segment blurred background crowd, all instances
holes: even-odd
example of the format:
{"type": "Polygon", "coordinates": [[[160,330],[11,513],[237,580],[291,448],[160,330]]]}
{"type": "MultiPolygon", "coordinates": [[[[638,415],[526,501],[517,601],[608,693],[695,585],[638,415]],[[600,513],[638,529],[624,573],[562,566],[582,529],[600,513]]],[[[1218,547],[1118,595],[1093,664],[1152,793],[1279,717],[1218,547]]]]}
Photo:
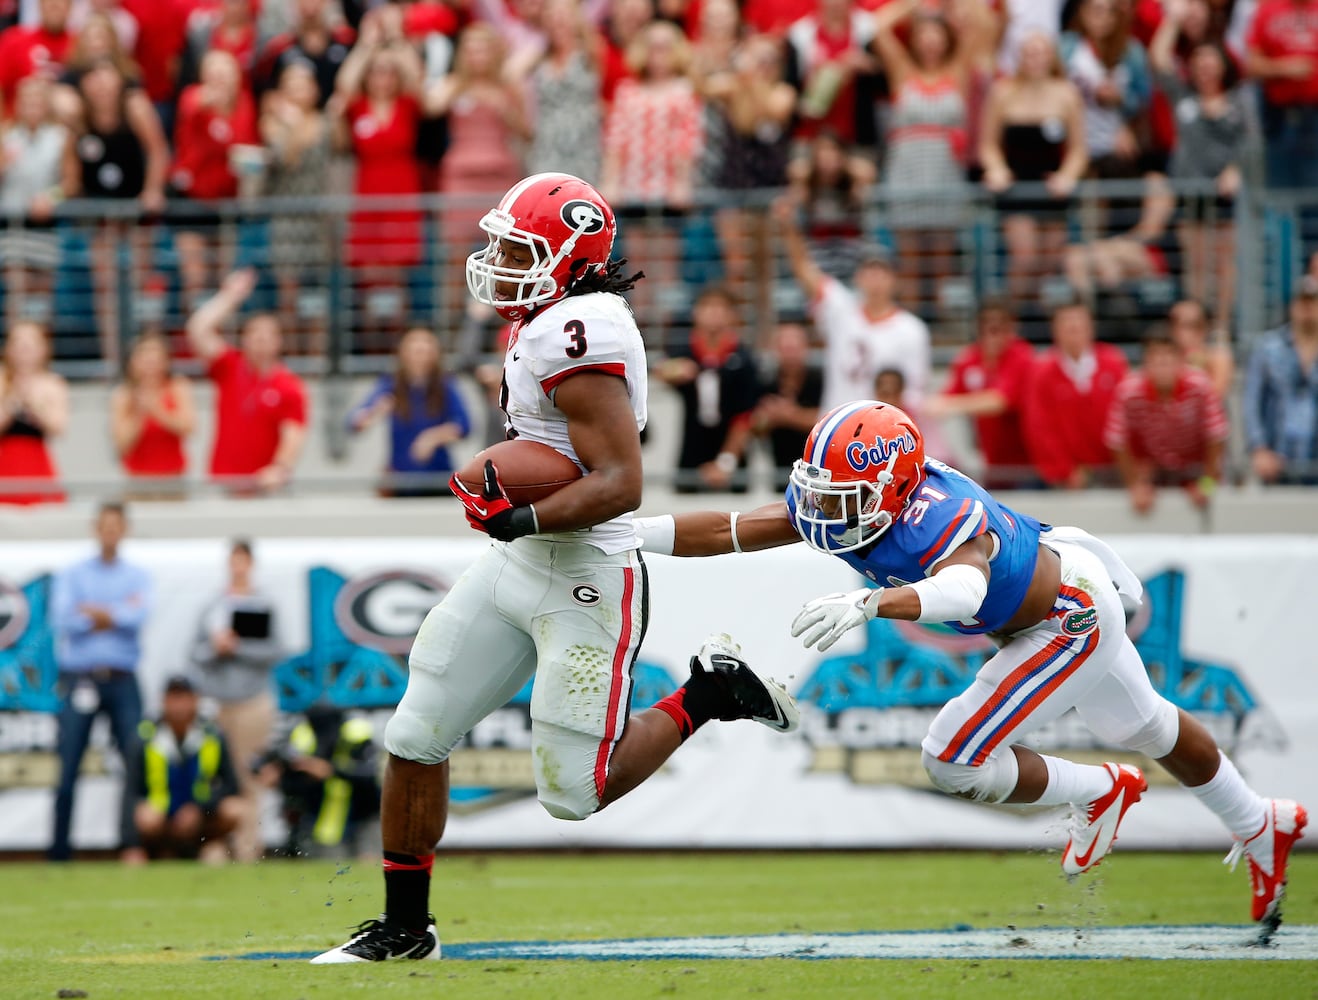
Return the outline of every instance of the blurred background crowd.
{"type": "Polygon", "coordinates": [[[620,215],[619,252],[647,274],[632,297],[657,379],[671,388],[676,489],[740,491],[781,478],[822,406],[870,394],[906,405],[928,431],[931,452],[1007,488],[1125,486],[1135,511],[1148,511],[1160,486],[1180,487],[1205,506],[1220,482],[1318,483],[1318,0],[229,0],[0,0],[0,323],[0,480],[8,502],[47,503],[103,488],[55,465],[50,444],[62,435],[106,441],[136,496],[181,496],[202,480],[243,496],[296,486],[314,399],[335,459],[368,427],[386,444],[378,490],[389,495],[439,495],[458,449],[501,436],[494,414],[503,329],[465,295],[463,259],[484,240],[476,221],[524,173],[564,169],[595,183],[620,215]],[[70,385],[112,387],[96,409],[70,407],[70,385]],[[209,431],[209,465],[189,468],[191,434],[209,431]]]}

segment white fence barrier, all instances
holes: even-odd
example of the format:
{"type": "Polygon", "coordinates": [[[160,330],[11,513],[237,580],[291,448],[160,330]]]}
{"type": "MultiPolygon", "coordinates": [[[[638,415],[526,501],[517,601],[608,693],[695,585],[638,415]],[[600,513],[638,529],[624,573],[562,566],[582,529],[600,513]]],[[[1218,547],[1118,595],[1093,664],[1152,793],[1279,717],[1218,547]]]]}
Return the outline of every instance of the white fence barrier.
{"type": "MultiPolygon", "coordinates": [[[[1057,847],[1066,839],[1060,812],[980,807],[932,792],[919,766],[918,742],[941,701],[960,691],[989,650],[985,643],[916,625],[877,622],[821,657],[790,638],[786,626],[804,599],[856,586],[857,577],[841,563],[800,547],[711,561],[650,557],[652,622],[637,669],[637,710],[684,679],[688,657],[710,631],[731,631],[754,661],[785,680],[803,702],[803,730],[786,738],[750,723],[708,725],[657,775],[628,797],[581,824],[552,820],[535,802],[528,758],[529,710],[519,698],[480,725],[454,759],[455,806],[445,842],[452,847],[1057,847]]],[[[1147,584],[1149,601],[1131,629],[1157,683],[1171,698],[1206,721],[1258,790],[1318,803],[1318,678],[1307,628],[1313,614],[1318,537],[1128,537],[1113,542],[1147,584]]],[[[290,661],[280,668],[287,697],[311,697],[324,676],[341,695],[365,685],[366,700],[386,698],[405,670],[397,654],[437,595],[483,547],[478,539],[322,539],[267,540],[258,546],[260,584],[275,597],[290,661]]],[[[202,607],[220,588],[227,544],[211,540],[128,541],[124,557],[149,567],[157,586],[139,675],[150,712],[167,675],[184,670],[202,607]]],[[[0,849],[42,849],[49,839],[54,717],[37,711],[0,711],[0,849]]],[[[84,542],[7,543],[0,600],[0,697],[12,697],[19,662],[39,646],[41,577],[90,553],[84,542]]],[[[1123,848],[1223,847],[1230,843],[1215,818],[1165,779],[1154,786],[1122,827],[1123,848]]],[[[111,766],[109,776],[87,775],[80,787],[74,827],[75,847],[114,846],[119,783],[111,766]]],[[[1070,715],[1038,737],[1039,746],[1092,761],[1111,758],[1070,715]]],[[[371,711],[382,724],[388,709],[371,711]]]]}

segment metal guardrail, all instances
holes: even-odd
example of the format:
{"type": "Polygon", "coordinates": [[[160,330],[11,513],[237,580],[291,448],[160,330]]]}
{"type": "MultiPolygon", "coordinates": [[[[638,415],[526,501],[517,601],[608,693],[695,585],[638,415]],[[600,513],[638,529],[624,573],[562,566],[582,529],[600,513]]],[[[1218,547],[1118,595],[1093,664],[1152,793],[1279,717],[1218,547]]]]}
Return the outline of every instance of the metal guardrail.
{"type": "MultiPolygon", "coordinates": [[[[470,308],[461,261],[482,240],[474,222],[492,199],[427,196],[262,198],[206,203],[202,219],[197,203],[170,204],[160,216],[143,217],[134,203],[72,200],[60,205],[51,228],[25,229],[23,219],[10,217],[0,239],[9,271],[0,289],[8,316],[31,316],[49,323],[55,335],[55,367],[71,377],[114,377],[130,338],[149,328],[171,334],[181,355],[187,350],[180,334],[189,312],[233,267],[255,266],[262,278],[247,308],[278,312],[284,320],[290,365],[309,374],[347,374],[385,369],[396,335],[413,323],[435,328],[461,363],[470,364],[490,348],[497,321],[470,308]],[[23,238],[42,242],[55,266],[29,268],[20,283],[14,254],[23,238]]],[[[1318,249],[1318,192],[1240,191],[1228,221],[1211,183],[1177,183],[1166,188],[1179,207],[1161,238],[1143,241],[1150,254],[1148,272],[1091,288],[1101,336],[1128,342],[1190,287],[1221,297],[1217,275],[1189,274],[1180,248],[1194,205],[1212,240],[1231,240],[1235,294],[1233,334],[1244,336],[1280,322],[1305,247],[1318,249]]],[[[716,192],[704,192],[690,211],[675,219],[657,209],[643,218],[621,220],[619,251],[650,272],[633,301],[653,351],[681,339],[695,292],[709,281],[727,282],[742,303],[748,328],[762,341],[778,320],[803,318],[807,307],[787,269],[778,239],[756,242],[753,224],[779,192],[767,191],[741,195],[733,206],[716,192]]],[[[879,185],[871,189],[848,237],[818,245],[821,262],[847,272],[847,239],[883,242],[897,250],[907,306],[929,320],[938,346],[957,345],[971,338],[974,306],[986,295],[1014,290],[1013,257],[1004,240],[1004,219],[1018,213],[980,186],[901,194],[879,185]],[[918,225],[924,212],[946,227],[948,206],[956,207],[948,257],[929,261],[916,289],[905,266],[934,227],[918,225]]],[[[1068,288],[1069,257],[1134,227],[1150,189],[1143,181],[1089,181],[1052,218],[1057,232],[1019,304],[1025,335],[1044,342],[1049,305],[1068,288]]],[[[1020,184],[1010,193],[1028,208],[1049,199],[1044,186],[1020,184]]]]}

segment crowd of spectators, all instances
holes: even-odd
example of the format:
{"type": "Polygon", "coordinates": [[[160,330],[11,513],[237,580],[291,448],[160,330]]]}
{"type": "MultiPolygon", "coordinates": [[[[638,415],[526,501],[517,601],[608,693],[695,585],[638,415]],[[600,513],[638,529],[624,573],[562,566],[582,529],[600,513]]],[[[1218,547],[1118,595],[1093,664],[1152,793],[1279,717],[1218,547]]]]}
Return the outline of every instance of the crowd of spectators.
{"type": "MultiPolygon", "coordinates": [[[[52,291],[60,213],[79,198],[118,200],[134,211],[106,214],[84,233],[96,297],[108,304],[126,253],[176,292],[187,324],[116,328],[133,310],[99,308],[101,354],[125,364],[109,422],[116,451],[145,494],[179,472],[195,420],[187,381],[171,373],[170,354],[191,353],[218,388],[212,476],[236,492],[270,491],[287,483],[304,444],[308,395],[281,355],[327,348],[329,267],[341,262],[352,278],[354,335],[376,331],[375,349],[399,352],[399,371],[348,418],[351,432],[387,415],[393,430],[382,493],[416,492],[403,478],[448,469],[447,448],[471,428],[441,357],[472,324],[497,352],[496,327],[458,293],[434,307],[416,271],[430,262],[454,285],[483,209],[524,172],[565,168],[597,184],[619,212],[622,251],[649,274],[632,298],[648,333],[675,358],[657,373],[679,390],[687,407],[681,477],[698,489],[740,485],[753,432],[798,431],[808,404],[769,388],[730,391],[726,369],[745,352],[775,380],[774,351],[756,358],[755,347],[793,342],[778,326],[742,328],[747,311],[762,321],[784,255],[824,359],[820,406],[871,393],[881,371],[900,372],[904,402],[923,420],[970,414],[991,479],[1075,486],[1136,476],[1107,446],[1122,436],[1097,418],[1127,373],[1086,303],[1118,301],[1130,281],[1163,278],[1203,322],[1168,317],[1184,363],[1207,372],[1219,399],[1228,391],[1236,308],[1235,212],[1255,151],[1263,155],[1261,185],[1318,191],[1318,0],[710,0],[656,3],[651,0],[417,0],[413,2],[202,0],[42,0],[3,7],[0,28],[0,246],[9,315],[0,418],[0,474],[25,481],[56,478],[46,444],[68,421],[62,381],[48,370],[53,316],[19,317],[52,291]],[[929,345],[958,299],[955,275],[974,184],[998,207],[1002,287],[946,391],[934,396],[929,345]],[[237,195],[303,196],[338,191],[356,196],[337,247],[325,217],[298,209],[261,215],[259,271],[233,267],[252,241],[218,239],[220,221],[258,225],[225,205],[237,195]],[[1018,378],[1027,346],[1003,331],[1027,318],[1049,326],[1057,343],[1038,360],[1053,376],[1018,378]],[[1009,428],[1066,405],[1081,408],[1049,445],[1020,446],[1009,428]],[[680,270],[696,217],[706,217],[718,260],[695,280],[680,270]],[[717,277],[734,318],[712,334],[695,315],[710,302],[697,288],[717,277]],[[1131,193],[1077,201],[1086,178],[1129,180],[1131,193]],[[449,196],[436,216],[406,199],[430,191],[449,196]],[[440,320],[436,344],[409,330],[420,315],[440,320]],[[223,337],[229,320],[242,320],[237,349],[223,337]]],[[[1254,474],[1268,482],[1292,477],[1312,456],[1314,434],[1295,400],[1311,398],[1305,286],[1297,286],[1289,325],[1260,342],[1246,373],[1242,422],[1254,474]]],[[[1298,239],[1318,236],[1318,210],[1301,210],[1298,239]]],[[[53,489],[10,493],[21,500],[58,498],[53,489]]]]}
{"type": "MultiPolygon", "coordinates": [[[[1318,188],[1318,5],[1311,0],[1059,0],[1031,4],[985,0],[771,0],[767,2],[614,0],[417,0],[408,3],[313,0],[268,5],[251,0],[39,0],[10,6],[0,16],[0,117],[3,121],[0,204],[39,233],[60,200],[81,197],[135,201],[148,218],[169,204],[171,264],[185,312],[213,288],[229,262],[216,238],[217,203],[244,193],[395,195],[439,191],[454,199],[435,221],[415,209],[363,205],[350,217],[343,257],[361,297],[360,322],[404,325],[425,297],[409,274],[437,244],[451,268],[470,249],[481,206],[526,172],[562,168],[597,184],[625,218],[661,215],[668,223],[629,228],[627,252],[651,273],[657,322],[667,321],[682,220],[702,198],[717,206],[714,228],[725,281],[742,296],[763,292],[768,276],[763,213],[747,213],[745,196],[782,187],[809,171],[815,141],[837,142],[849,176],[880,183],[886,206],[877,222],[898,252],[901,295],[931,315],[942,305],[966,214],[966,183],[982,183],[1002,210],[1007,286],[1018,307],[1046,297],[1039,283],[1057,273],[1078,184],[1085,177],[1198,181],[1161,232],[1140,237],[1181,262],[1187,294],[1228,315],[1233,307],[1232,206],[1260,137],[1267,185],[1318,188]],[[353,182],[327,167],[334,148],[352,161],[353,182]]],[[[312,222],[277,212],[262,241],[288,302],[295,277],[324,265],[324,240],[310,239],[312,222]]],[[[37,271],[50,268],[49,245],[13,247],[7,260],[37,271]]],[[[1130,228],[1120,199],[1108,205],[1100,236],[1130,228]]]]}

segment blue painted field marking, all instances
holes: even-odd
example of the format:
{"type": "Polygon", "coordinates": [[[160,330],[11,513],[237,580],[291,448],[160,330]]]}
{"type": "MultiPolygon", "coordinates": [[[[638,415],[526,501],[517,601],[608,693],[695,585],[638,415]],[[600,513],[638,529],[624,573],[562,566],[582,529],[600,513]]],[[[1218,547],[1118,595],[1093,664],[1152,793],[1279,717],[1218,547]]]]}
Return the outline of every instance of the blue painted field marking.
{"type": "MultiPolygon", "coordinates": [[[[848,958],[873,959],[1036,959],[1081,960],[1093,959],[1318,961],[1318,925],[1283,926],[1265,948],[1256,944],[1257,929],[1251,926],[1167,925],[1089,928],[1007,928],[733,936],[567,941],[456,942],[443,944],[443,958],[456,961],[559,960],[611,961],[787,958],[805,960],[848,958]]],[[[264,952],[211,956],[207,960],[295,960],[312,958],[317,952],[264,952]]]]}

